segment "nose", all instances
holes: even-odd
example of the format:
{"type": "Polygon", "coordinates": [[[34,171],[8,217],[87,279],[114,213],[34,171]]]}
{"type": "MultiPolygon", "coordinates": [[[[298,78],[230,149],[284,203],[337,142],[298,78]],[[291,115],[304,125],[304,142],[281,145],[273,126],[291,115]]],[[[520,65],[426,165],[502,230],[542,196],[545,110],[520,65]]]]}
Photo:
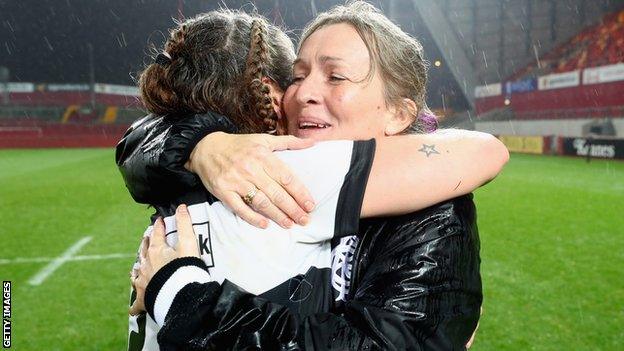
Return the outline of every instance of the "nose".
{"type": "Polygon", "coordinates": [[[303,105],[318,104],[321,102],[321,95],[319,89],[321,85],[320,82],[315,82],[314,75],[309,75],[306,77],[297,84],[296,98],[297,102],[303,105]]]}

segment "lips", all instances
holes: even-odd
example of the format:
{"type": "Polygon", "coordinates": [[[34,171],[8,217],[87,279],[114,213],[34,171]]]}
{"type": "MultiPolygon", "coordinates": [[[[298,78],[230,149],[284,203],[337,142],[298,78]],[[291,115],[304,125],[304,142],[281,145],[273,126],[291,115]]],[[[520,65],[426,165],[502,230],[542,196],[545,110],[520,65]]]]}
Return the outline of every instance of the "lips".
{"type": "Polygon", "coordinates": [[[301,138],[308,138],[316,140],[325,140],[330,139],[333,129],[333,125],[327,122],[322,118],[316,117],[310,114],[300,114],[296,120],[296,124],[292,127],[295,129],[290,132],[294,135],[301,138]]]}
{"type": "Polygon", "coordinates": [[[305,129],[322,128],[326,128],[331,126],[328,124],[322,124],[307,122],[300,122],[298,127],[300,128],[298,129],[305,129]]]}
{"type": "Polygon", "coordinates": [[[331,124],[325,122],[319,119],[315,118],[300,118],[298,122],[298,128],[301,129],[324,129],[332,126],[331,125],[331,124]]]}

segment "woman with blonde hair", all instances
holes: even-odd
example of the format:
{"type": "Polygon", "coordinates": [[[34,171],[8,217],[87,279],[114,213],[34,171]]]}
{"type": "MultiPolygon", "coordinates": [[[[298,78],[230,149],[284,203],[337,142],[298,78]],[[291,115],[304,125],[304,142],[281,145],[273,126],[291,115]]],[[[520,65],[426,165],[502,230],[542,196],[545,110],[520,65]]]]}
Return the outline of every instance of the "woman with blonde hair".
{"type": "MultiPolygon", "coordinates": [[[[348,349],[367,347],[410,349],[464,347],[476,325],[481,299],[477,232],[471,196],[463,196],[495,176],[507,159],[506,149],[493,137],[474,132],[452,131],[402,136],[422,122],[426,73],[420,44],[406,35],[370,5],[357,2],[321,15],[307,29],[294,66],[294,82],[286,91],[283,102],[288,132],[320,140],[378,138],[367,141],[322,143],[309,149],[276,155],[286,162],[309,189],[317,207],[308,215],[294,216],[309,226],[298,226],[283,220],[279,222],[290,235],[289,243],[307,243],[318,248],[311,256],[293,255],[276,266],[317,255],[320,260],[309,261],[281,273],[281,277],[293,277],[269,290],[248,276],[257,266],[284,258],[276,251],[260,260],[245,261],[246,255],[258,255],[252,250],[244,251],[238,262],[219,268],[218,250],[235,254],[248,237],[256,238],[255,251],[280,245],[277,225],[253,220],[239,204],[262,210],[273,219],[286,215],[269,202],[281,194],[270,182],[262,182],[276,173],[251,161],[245,178],[235,176],[223,182],[209,172],[219,172],[223,164],[205,163],[204,154],[222,163],[232,159],[232,155],[250,145],[270,146],[276,140],[267,136],[214,134],[216,130],[234,131],[225,117],[207,113],[216,100],[200,99],[210,96],[215,83],[197,82],[205,88],[195,89],[166,81],[173,97],[198,103],[199,109],[174,109],[166,116],[138,121],[118,147],[118,164],[135,199],[151,202],[163,216],[172,215],[176,204],[194,202],[202,208],[194,213],[182,207],[177,216],[183,219],[180,235],[189,233],[193,221],[195,234],[213,236],[212,243],[229,241],[232,236],[238,244],[211,247],[210,255],[197,259],[162,260],[163,268],[144,263],[137,287],[148,285],[145,300],[150,314],[163,328],[158,335],[161,345],[198,348],[297,347],[348,349]],[[256,233],[236,217],[228,217],[213,195],[223,197],[224,204],[259,227],[269,226],[269,230],[256,233]],[[199,181],[182,167],[190,156],[189,168],[197,171],[211,193],[202,192],[199,181]],[[397,79],[401,67],[416,70],[413,79],[397,79]],[[384,54],[389,41],[406,52],[392,51],[395,63],[384,54]],[[210,229],[198,234],[200,217],[208,220],[210,229]],[[359,216],[396,215],[358,223],[359,216]],[[335,239],[331,256],[327,240],[335,239]],[[287,299],[279,300],[281,285],[287,299]],[[224,158],[212,157],[225,149],[224,158]],[[234,276],[237,281],[218,284],[234,276]],[[232,267],[239,265],[246,267],[241,272],[232,267]],[[299,319],[302,330],[292,323],[299,319]],[[183,271],[196,272],[194,278],[183,271]],[[198,202],[197,193],[206,196],[198,202]],[[208,132],[196,148],[192,147],[208,132]],[[261,295],[257,297],[239,288],[261,295]]],[[[277,118],[282,113],[278,86],[261,63],[257,83],[266,94],[260,105],[272,104],[277,118]]],[[[154,243],[148,253],[164,248],[165,227],[157,222],[154,243]]],[[[168,51],[162,66],[166,69],[180,57],[168,51]]],[[[248,78],[228,83],[249,90],[248,78]]],[[[302,187],[293,180],[277,177],[279,182],[302,187]]],[[[143,253],[145,262],[153,262],[158,256],[143,253]]],[[[182,77],[201,76],[201,69],[182,77]]],[[[246,117],[233,112],[232,121],[246,117]]],[[[232,46],[231,36],[221,35],[232,46]]],[[[269,114],[258,115],[264,122],[269,114]]],[[[288,144],[302,143],[290,138],[288,144]]]]}

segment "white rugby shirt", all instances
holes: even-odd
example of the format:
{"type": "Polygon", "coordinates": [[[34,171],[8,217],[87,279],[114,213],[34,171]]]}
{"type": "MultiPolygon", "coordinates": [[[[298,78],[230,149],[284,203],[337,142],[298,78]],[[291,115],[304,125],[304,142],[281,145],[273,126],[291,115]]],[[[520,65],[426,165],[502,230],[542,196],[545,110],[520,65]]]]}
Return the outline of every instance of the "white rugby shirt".
{"type": "MultiPolygon", "coordinates": [[[[292,285],[291,279],[306,274],[328,274],[331,267],[331,239],[345,237],[357,233],[363,197],[374,155],[375,145],[374,140],[362,141],[332,141],[320,142],[308,149],[280,151],[275,153],[307,187],[315,201],[315,209],[310,214],[310,220],[307,226],[296,225],[286,230],[270,220],[267,230],[254,227],[235,215],[221,201],[187,204],[200,248],[201,257],[209,268],[209,276],[198,276],[176,277],[181,280],[202,282],[215,281],[221,283],[226,279],[249,292],[266,297],[275,302],[282,303],[290,296],[279,296],[290,290],[286,285],[292,285]]],[[[128,347],[133,350],[158,350],[156,335],[177,292],[172,283],[162,288],[156,299],[154,311],[156,323],[149,317],[142,323],[135,317],[130,316],[130,339],[133,333],[145,335],[143,348],[128,347]]],[[[177,241],[176,220],[172,215],[164,218],[167,242],[172,247],[177,241]]],[[[319,294],[331,294],[332,283],[328,281],[326,286],[316,288],[327,290],[319,294]]],[[[144,235],[150,235],[152,227],[150,225],[144,235]]]]}

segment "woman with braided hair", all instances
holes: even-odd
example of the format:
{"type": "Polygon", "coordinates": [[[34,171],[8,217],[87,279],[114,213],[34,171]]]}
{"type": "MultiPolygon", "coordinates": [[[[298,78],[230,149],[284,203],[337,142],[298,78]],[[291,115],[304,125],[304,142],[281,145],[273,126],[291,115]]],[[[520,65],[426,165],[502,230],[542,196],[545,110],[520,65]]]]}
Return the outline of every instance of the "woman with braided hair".
{"type": "MultiPolygon", "coordinates": [[[[430,273],[453,284],[458,300],[451,306],[464,325],[448,324],[447,315],[434,315],[424,319],[446,323],[449,328],[423,326],[424,340],[440,333],[440,342],[463,346],[474,329],[474,309],[480,306],[480,279],[478,275],[478,240],[469,196],[437,205],[441,201],[467,194],[495,176],[507,160],[506,150],[495,138],[480,133],[464,131],[401,136],[407,122],[422,129],[422,122],[411,120],[410,108],[389,112],[377,107],[386,135],[393,137],[356,141],[326,141],[305,149],[311,142],[287,136],[233,135],[224,133],[281,133],[285,127],[281,106],[283,90],[288,87],[294,54],[284,34],[260,17],[232,11],[216,11],[190,19],[174,30],[161,55],[140,75],[140,87],[144,103],[152,114],[135,123],[118,146],[116,158],[134,200],[152,204],[161,218],[154,221],[154,237],[143,241],[139,279],[132,279],[138,294],[131,309],[130,349],[156,349],[156,332],[162,348],[221,349],[255,347],[264,349],[294,347],[311,342],[321,348],[330,339],[344,345],[387,345],[382,336],[352,325],[336,311],[341,302],[347,303],[341,308],[354,309],[347,299],[348,287],[333,292],[331,240],[342,243],[341,237],[361,233],[347,240],[369,244],[386,229],[398,225],[410,230],[398,238],[388,234],[387,239],[417,241],[422,247],[422,235],[448,235],[460,241],[444,243],[462,251],[452,265],[465,266],[466,273],[434,264],[430,273]],[[257,183],[234,178],[235,188],[224,189],[219,182],[197,177],[183,168],[198,142],[216,145],[227,137],[227,148],[235,151],[249,149],[249,145],[263,145],[265,149],[298,148],[302,150],[275,152],[257,183]],[[373,220],[359,224],[360,217],[406,214],[393,224],[373,220]],[[305,193],[306,187],[310,193],[297,200],[309,213],[286,210],[298,203],[283,193],[305,193]],[[176,247],[177,253],[160,260],[147,253],[170,247],[176,247]],[[284,171],[284,164],[293,172],[282,178],[273,176],[284,171]],[[274,221],[262,218],[250,208],[258,209],[274,221]],[[221,190],[206,192],[201,181],[210,189],[215,185],[221,190]],[[425,223],[419,232],[413,230],[418,222],[425,223]],[[144,303],[150,317],[140,314],[144,303]],[[429,157],[444,152],[444,158],[429,157]],[[284,186],[274,187],[275,178],[284,186]],[[181,244],[176,246],[178,229],[181,244]],[[408,214],[430,207],[414,215],[408,214]]],[[[362,323],[371,312],[383,321],[391,312],[369,304],[359,312],[362,323]]],[[[327,128],[310,118],[297,127],[327,128]]],[[[397,306],[400,318],[418,315],[419,311],[403,311],[397,306]]],[[[337,265],[343,276],[351,273],[346,265],[337,265]]],[[[429,310],[448,304],[425,304],[429,310]]],[[[189,168],[201,167],[201,163],[193,161],[189,168]]],[[[387,336],[401,332],[393,327],[387,336]]],[[[333,57],[320,55],[322,61],[333,57]]]]}

